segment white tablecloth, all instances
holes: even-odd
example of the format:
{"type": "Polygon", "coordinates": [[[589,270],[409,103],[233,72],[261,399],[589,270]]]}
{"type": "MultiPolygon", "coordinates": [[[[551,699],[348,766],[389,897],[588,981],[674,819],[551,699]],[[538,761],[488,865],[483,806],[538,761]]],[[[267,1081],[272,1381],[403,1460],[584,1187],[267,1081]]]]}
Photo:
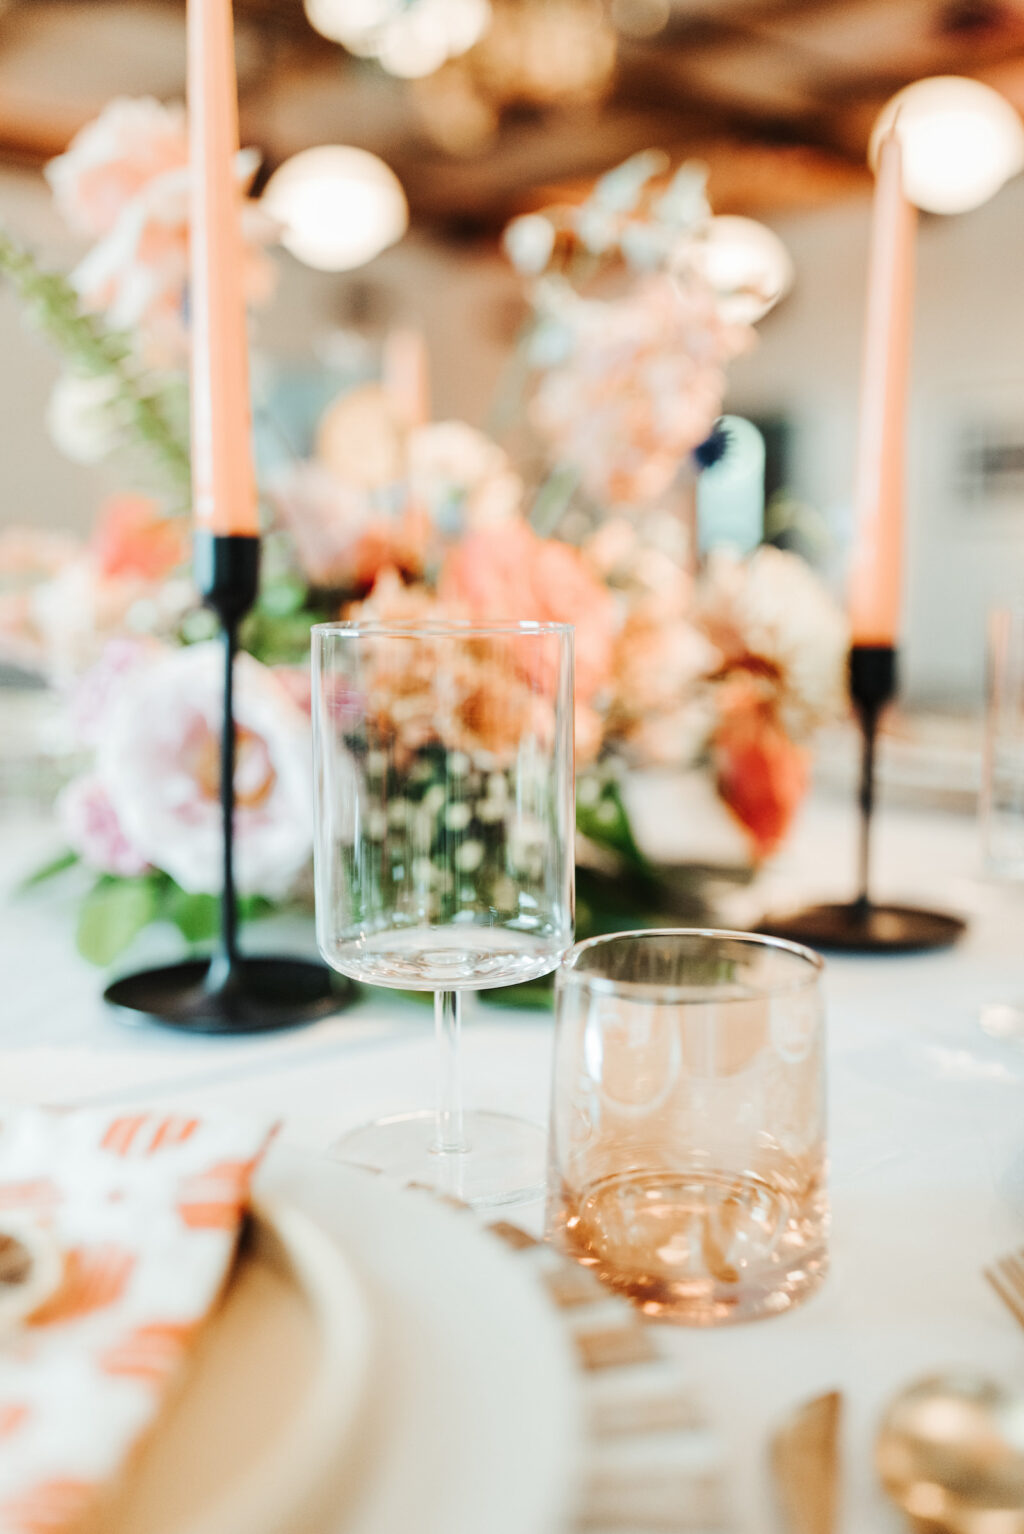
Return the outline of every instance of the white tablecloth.
{"type": "MultiPolygon", "coordinates": [[[[792,1316],[705,1335],[673,1330],[671,1346],[687,1361],[731,1447],[741,1528],[754,1534],[770,1527],[763,1452],[769,1427],[787,1407],[828,1388],[841,1387],[848,1403],[846,1534],[897,1528],[875,1488],[871,1462],[872,1429],[887,1395],[909,1380],[949,1363],[967,1363],[1024,1383],[1024,1338],[981,1280],[981,1265],[1024,1241],[1024,1052],[990,1041],[976,1025],[983,1001],[1024,998],[1024,896],[980,881],[975,828],[970,819],[903,811],[883,815],[879,829],[879,894],[957,907],[972,916],[970,934],[957,949],[933,956],[835,959],[828,968],[834,1269],[821,1293],[792,1316]]],[[[73,955],[71,897],[53,889],[5,906],[0,936],[0,1097],[19,1101],[215,1105],[283,1116],[285,1138],[314,1150],[364,1119],[422,1104],[433,1058],[429,1009],[384,996],[334,1020],[291,1034],[243,1040],[191,1039],[153,1029],[129,1029],[104,1012],[99,975],[73,955]]],[[[473,1007],[465,1046],[467,1094],[473,1103],[543,1119],[547,1105],[551,1026],[548,1016],[473,1007]]],[[[793,841],[767,881],[769,896],[848,894],[855,827],[848,803],[810,802],[793,841]]],[[[13,822],[2,826],[2,878],[8,885],[46,850],[46,828],[13,822]]]]}

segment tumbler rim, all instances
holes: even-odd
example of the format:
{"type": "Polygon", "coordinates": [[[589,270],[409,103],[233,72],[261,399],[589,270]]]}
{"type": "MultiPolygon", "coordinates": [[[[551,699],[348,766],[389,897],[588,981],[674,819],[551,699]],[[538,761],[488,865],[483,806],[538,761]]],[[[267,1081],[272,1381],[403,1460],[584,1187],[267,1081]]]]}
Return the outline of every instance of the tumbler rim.
{"type": "Polygon", "coordinates": [[[460,638],[505,637],[530,637],[536,635],[568,636],[574,633],[575,625],[561,622],[533,620],[490,620],[480,623],[469,620],[450,620],[432,619],[422,623],[390,623],[377,620],[355,621],[336,620],[313,625],[310,632],[317,637],[355,638],[360,637],[443,637],[460,638]]]}
{"type": "Polygon", "coordinates": [[[717,995],[715,986],[684,985],[651,981],[616,980],[605,975],[589,973],[578,968],[578,961],[590,951],[619,941],[652,938],[691,938],[735,942],[751,948],[770,949],[802,961],[806,968],[803,974],[787,982],[752,989],[755,995],[766,997],[784,996],[817,984],[826,969],[823,955],[805,945],[767,934],[712,928],[662,927],[633,929],[599,935],[576,943],[562,957],[557,972],[558,983],[586,987],[602,994],[653,994],[659,1000],[678,999],[701,1005],[694,992],[705,992],[707,1002],[723,1005],[750,999],[717,995]]]}

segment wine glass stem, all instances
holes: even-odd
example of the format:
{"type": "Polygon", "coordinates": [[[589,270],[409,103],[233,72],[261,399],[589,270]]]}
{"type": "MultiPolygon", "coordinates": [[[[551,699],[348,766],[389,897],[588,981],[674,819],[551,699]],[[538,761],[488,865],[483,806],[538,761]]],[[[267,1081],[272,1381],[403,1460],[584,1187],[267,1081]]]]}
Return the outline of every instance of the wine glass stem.
{"type": "Polygon", "coordinates": [[[435,1025],[438,1054],[436,1125],[436,1147],[442,1154],[463,1152],[466,1148],[464,1136],[461,1068],[461,993],[454,991],[437,991],[435,995],[435,1025]]]}

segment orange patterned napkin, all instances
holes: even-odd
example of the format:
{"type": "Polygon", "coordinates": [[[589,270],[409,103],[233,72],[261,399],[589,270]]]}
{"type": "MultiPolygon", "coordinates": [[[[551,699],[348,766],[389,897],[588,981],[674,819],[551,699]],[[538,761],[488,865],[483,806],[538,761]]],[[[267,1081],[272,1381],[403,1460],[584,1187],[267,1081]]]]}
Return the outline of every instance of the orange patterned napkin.
{"type": "Polygon", "coordinates": [[[57,1242],[63,1261],[63,1280],[27,1321],[0,1337],[0,1534],[58,1534],[77,1527],[124,1464],[132,1448],[155,1417],[162,1396],[181,1364],[191,1337],[217,1298],[230,1267],[253,1172],[273,1133],[266,1126],[225,1119],[90,1111],[59,1112],[31,1109],[12,1114],[0,1128],[0,1221],[39,1225],[57,1242]]]}

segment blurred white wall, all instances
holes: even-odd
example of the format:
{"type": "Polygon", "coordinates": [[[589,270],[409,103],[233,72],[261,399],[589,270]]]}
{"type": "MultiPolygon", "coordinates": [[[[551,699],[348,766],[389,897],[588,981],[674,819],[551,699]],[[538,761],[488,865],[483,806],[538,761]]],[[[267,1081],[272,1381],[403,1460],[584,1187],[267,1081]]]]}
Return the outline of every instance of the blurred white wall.
{"type": "MultiPolygon", "coordinates": [[[[905,670],[907,697],[920,703],[958,705],[981,696],[985,612],[991,604],[1024,598],[1024,497],[973,507],[965,503],[961,474],[964,425],[991,419],[1003,424],[1024,448],[1024,288],[1019,250],[1024,211],[1024,177],[986,207],[961,218],[924,220],[921,226],[910,445],[905,670]]],[[[791,488],[826,515],[839,565],[848,538],[868,226],[868,203],[859,200],[775,223],[793,256],[798,274],[793,293],[762,326],[759,347],[733,367],[728,407],[735,412],[787,417],[794,424],[791,488]]],[[[269,353],[295,361],[312,358],[316,338],[348,321],[368,290],[371,327],[393,322],[420,324],[430,346],[435,414],[486,422],[521,302],[517,282],[500,257],[411,238],[361,272],[343,279],[310,272],[283,257],[279,298],[260,320],[260,344],[269,353]]],[[[86,527],[104,489],[117,487],[109,473],[69,465],[52,449],[44,425],[44,409],[56,366],[46,345],[26,333],[16,305],[0,282],[0,521],[86,527]]],[[[38,177],[0,174],[0,219],[61,265],[74,257],[38,177]]]]}
{"type": "MultiPolygon", "coordinates": [[[[101,494],[112,486],[101,473],[69,463],[56,452],[46,431],[45,412],[50,391],[59,371],[49,344],[28,330],[21,308],[4,279],[0,276],[0,526],[13,523],[85,529],[89,525],[101,494]]],[[[75,259],[75,252],[52,209],[42,178],[5,172],[0,173],[0,224],[56,266],[65,267],[75,259]]]]}

